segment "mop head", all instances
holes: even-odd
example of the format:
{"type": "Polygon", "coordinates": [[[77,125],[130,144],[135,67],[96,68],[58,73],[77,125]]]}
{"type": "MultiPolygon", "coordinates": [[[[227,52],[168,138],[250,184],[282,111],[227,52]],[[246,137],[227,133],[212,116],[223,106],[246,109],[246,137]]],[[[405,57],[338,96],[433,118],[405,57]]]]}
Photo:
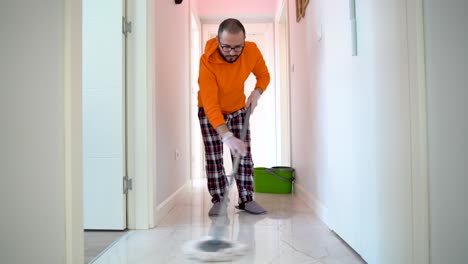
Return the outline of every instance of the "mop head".
{"type": "Polygon", "coordinates": [[[244,255],[247,251],[247,246],[238,242],[222,240],[223,239],[214,239],[209,237],[209,238],[204,239],[196,241],[190,241],[185,244],[184,249],[184,253],[190,258],[195,259],[206,262],[215,262],[230,261],[237,257],[244,255]]]}

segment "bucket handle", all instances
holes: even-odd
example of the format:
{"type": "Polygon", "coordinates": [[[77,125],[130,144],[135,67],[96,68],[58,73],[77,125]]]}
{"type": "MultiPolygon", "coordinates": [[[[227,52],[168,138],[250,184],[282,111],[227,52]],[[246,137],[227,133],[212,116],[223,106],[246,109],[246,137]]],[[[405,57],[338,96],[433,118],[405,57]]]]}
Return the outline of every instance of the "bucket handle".
{"type": "MultiPolygon", "coordinates": [[[[295,170],[292,168],[287,168],[288,172],[289,171],[292,171],[292,175],[291,179],[284,178],[284,177],[275,173],[275,167],[271,168],[267,168],[265,171],[267,173],[272,175],[278,179],[282,181],[284,181],[290,183],[294,183],[295,179],[294,174],[295,170]]],[[[285,169],[286,169],[286,167],[280,167],[285,169]]]]}

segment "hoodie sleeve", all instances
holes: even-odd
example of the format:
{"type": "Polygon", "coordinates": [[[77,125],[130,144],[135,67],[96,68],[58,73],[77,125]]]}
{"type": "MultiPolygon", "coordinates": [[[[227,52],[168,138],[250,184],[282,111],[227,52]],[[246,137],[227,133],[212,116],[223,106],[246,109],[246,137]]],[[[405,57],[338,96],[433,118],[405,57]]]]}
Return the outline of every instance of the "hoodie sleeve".
{"type": "Polygon", "coordinates": [[[256,77],[257,82],[255,88],[261,88],[264,92],[270,82],[270,75],[267,67],[263,57],[260,51],[255,43],[253,43],[258,54],[258,58],[252,72],[256,77]]]}
{"type": "Polygon", "coordinates": [[[215,128],[222,124],[226,123],[225,122],[219,103],[218,96],[218,86],[217,81],[215,76],[208,65],[206,56],[202,56],[200,60],[199,75],[198,84],[199,82],[199,96],[202,102],[205,113],[209,120],[212,126],[215,128]]]}

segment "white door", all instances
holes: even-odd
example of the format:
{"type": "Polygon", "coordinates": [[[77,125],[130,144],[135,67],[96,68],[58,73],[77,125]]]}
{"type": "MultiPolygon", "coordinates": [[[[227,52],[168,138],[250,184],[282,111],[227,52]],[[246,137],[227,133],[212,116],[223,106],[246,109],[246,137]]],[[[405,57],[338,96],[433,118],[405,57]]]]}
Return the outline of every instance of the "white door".
{"type": "Polygon", "coordinates": [[[122,33],[122,17],[124,13],[124,1],[106,0],[97,1],[83,0],[83,144],[84,198],[84,229],[122,230],[126,228],[126,195],[123,190],[123,178],[126,169],[125,152],[125,37],[122,33]]]}
{"type": "MultiPolygon", "coordinates": [[[[244,24],[246,31],[246,40],[255,42],[263,54],[265,61],[270,73],[271,79],[269,86],[261,98],[258,105],[250,119],[252,157],[256,167],[268,167],[281,165],[277,163],[276,118],[276,106],[275,101],[276,91],[275,86],[274,67],[273,24],[267,23],[262,23],[258,24],[244,24]]],[[[218,24],[205,24],[203,27],[203,45],[205,45],[207,40],[217,35],[218,24]]],[[[245,83],[245,93],[248,98],[256,83],[255,76],[251,74],[245,83]]],[[[225,162],[226,173],[230,174],[232,169],[230,162],[225,162]]],[[[229,149],[225,148],[225,161],[230,161],[229,149]]]]}

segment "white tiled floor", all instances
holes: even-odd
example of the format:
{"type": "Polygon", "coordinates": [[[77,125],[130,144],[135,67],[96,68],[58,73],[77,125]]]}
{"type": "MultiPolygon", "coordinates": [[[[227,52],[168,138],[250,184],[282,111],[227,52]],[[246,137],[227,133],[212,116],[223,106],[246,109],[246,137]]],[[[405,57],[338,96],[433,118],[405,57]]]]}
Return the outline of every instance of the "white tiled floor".
{"type": "MultiPolygon", "coordinates": [[[[255,200],[267,209],[268,213],[264,215],[252,215],[234,208],[233,204],[237,202],[237,194],[236,187],[232,186],[228,208],[228,216],[224,228],[226,232],[224,239],[248,245],[249,249],[245,254],[227,263],[268,263],[277,264],[281,263],[340,264],[350,264],[365,263],[324,225],[300,199],[290,194],[275,194],[255,193],[255,200]]],[[[211,205],[210,198],[203,180],[193,182],[193,187],[184,194],[184,199],[180,201],[160,224],[152,230],[136,231],[131,231],[102,254],[93,264],[129,264],[182,263],[199,263],[199,260],[191,259],[183,252],[183,248],[191,241],[197,241],[207,237],[211,229],[212,221],[207,213],[211,205]]]]}

